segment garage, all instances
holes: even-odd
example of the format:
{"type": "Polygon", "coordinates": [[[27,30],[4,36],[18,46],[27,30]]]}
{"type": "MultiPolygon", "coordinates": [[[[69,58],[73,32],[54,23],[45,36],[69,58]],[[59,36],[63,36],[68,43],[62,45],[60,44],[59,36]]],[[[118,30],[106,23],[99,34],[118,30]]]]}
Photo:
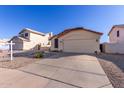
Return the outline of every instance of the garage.
{"type": "MultiPolygon", "coordinates": [[[[94,53],[96,48],[94,47],[96,47],[95,44],[96,41],[94,40],[84,40],[82,39],[78,40],[80,39],[75,40],[77,39],[73,39],[71,40],[64,40],[63,49],[64,52],[68,52],[81,53],[94,53]]],[[[96,49],[96,51],[97,51],[97,50],[96,49]]]]}
{"type": "Polygon", "coordinates": [[[68,29],[63,32],[62,32],[59,34],[52,37],[51,42],[52,43],[51,50],[53,50],[54,52],[54,50],[66,52],[79,53],[93,53],[97,52],[95,51],[100,52],[100,38],[102,34],[103,33],[98,32],[83,28],[71,28],[73,29],[68,29]],[[56,41],[57,39],[57,43],[56,41]],[[57,44],[57,48],[56,46],[57,44]]]}

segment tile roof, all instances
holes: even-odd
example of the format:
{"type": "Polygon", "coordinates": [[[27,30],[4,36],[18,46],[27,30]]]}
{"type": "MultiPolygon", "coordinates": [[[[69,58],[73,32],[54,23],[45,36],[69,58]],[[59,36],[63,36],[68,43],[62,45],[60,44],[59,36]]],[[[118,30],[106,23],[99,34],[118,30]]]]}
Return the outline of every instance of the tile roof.
{"type": "Polygon", "coordinates": [[[59,38],[60,37],[70,32],[78,30],[83,30],[87,31],[101,35],[104,33],[94,31],[92,30],[81,27],[75,27],[77,28],[72,28],[66,29],[62,32],[58,34],[53,36],[53,37],[50,38],[50,40],[54,38],[55,37],[59,38]]]}

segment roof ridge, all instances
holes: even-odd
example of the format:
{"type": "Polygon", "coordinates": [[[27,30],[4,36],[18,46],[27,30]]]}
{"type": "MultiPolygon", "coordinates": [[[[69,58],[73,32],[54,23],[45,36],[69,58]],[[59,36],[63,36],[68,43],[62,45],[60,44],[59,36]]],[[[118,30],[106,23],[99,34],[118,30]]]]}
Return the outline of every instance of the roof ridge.
{"type": "Polygon", "coordinates": [[[111,29],[108,34],[109,36],[110,34],[115,27],[124,27],[124,24],[120,24],[116,25],[113,25],[111,29]]]}
{"type": "Polygon", "coordinates": [[[66,34],[67,33],[68,33],[74,30],[83,30],[87,31],[98,34],[102,35],[104,33],[95,31],[88,29],[87,29],[83,27],[76,27],[74,28],[66,29],[58,34],[53,36],[53,37],[50,38],[50,40],[55,37],[57,36],[57,38],[58,38],[66,34]]]}
{"type": "Polygon", "coordinates": [[[112,25],[115,26],[124,26],[124,24],[119,24],[117,25],[112,25]]]}
{"type": "Polygon", "coordinates": [[[45,35],[45,33],[41,32],[28,28],[24,28],[21,30],[22,31],[18,33],[22,33],[21,32],[25,30],[32,32],[43,35],[45,35]]]}

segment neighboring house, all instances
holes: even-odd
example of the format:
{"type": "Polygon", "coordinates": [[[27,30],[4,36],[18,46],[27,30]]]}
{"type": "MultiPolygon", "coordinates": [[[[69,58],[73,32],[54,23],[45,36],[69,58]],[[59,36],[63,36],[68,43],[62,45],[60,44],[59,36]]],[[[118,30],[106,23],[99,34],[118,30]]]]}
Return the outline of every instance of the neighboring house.
{"type": "Polygon", "coordinates": [[[5,43],[8,43],[9,39],[0,39],[0,50],[8,50],[9,49],[9,45],[5,43]]]}
{"type": "Polygon", "coordinates": [[[100,52],[99,46],[100,40],[100,36],[101,38],[102,33],[94,31],[80,27],[76,27],[78,28],[73,28],[64,30],[64,31],[57,35],[54,35],[51,39],[50,37],[51,43],[51,51],[60,51],[67,52],[82,53],[91,53],[100,52]]]}
{"type": "Polygon", "coordinates": [[[19,32],[18,36],[14,36],[10,41],[14,41],[12,42],[16,44],[13,45],[13,49],[16,50],[31,50],[36,49],[40,50],[41,47],[50,47],[50,44],[49,39],[52,35],[52,33],[48,33],[46,34],[39,32],[33,30],[28,28],[23,29],[21,32],[19,32]]]}
{"type": "Polygon", "coordinates": [[[124,54],[124,25],[114,25],[111,29],[108,35],[109,37],[109,42],[107,43],[103,43],[103,52],[108,53],[115,53],[124,54]]]}
{"type": "Polygon", "coordinates": [[[8,42],[10,40],[8,39],[0,39],[0,44],[4,44],[8,42]]]}

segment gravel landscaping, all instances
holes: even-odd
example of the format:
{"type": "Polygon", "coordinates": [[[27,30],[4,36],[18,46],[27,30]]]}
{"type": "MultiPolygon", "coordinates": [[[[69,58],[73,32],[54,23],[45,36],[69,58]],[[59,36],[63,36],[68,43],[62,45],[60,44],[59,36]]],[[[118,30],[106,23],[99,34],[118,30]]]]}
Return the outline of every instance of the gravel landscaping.
{"type": "Polygon", "coordinates": [[[12,61],[1,61],[0,64],[0,68],[5,68],[14,69],[25,66],[27,65],[35,62],[41,60],[41,59],[32,58],[24,57],[14,57],[14,60],[12,61]]]}
{"type": "Polygon", "coordinates": [[[1,58],[4,60],[0,61],[0,68],[3,68],[14,69],[25,66],[27,65],[35,62],[40,60],[42,59],[38,59],[33,57],[34,55],[34,51],[23,51],[25,52],[21,51],[23,52],[16,52],[14,53],[14,57],[13,61],[10,61],[10,57],[1,58]]]}
{"type": "MultiPolygon", "coordinates": [[[[18,52],[14,53],[14,60],[12,61],[11,62],[9,57],[2,58],[2,61],[0,58],[0,68],[1,68],[16,69],[27,65],[38,61],[43,59],[41,58],[34,58],[34,55],[36,51],[27,51],[23,52],[18,52]]],[[[44,57],[43,55],[43,58],[47,58],[51,56],[53,56],[57,53],[51,52],[52,53],[47,52],[49,53],[43,53],[44,57]]]]}
{"type": "Polygon", "coordinates": [[[97,57],[100,63],[108,77],[113,86],[113,87],[118,88],[124,88],[124,55],[118,55],[106,54],[102,54],[98,56],[97,57]]]}

